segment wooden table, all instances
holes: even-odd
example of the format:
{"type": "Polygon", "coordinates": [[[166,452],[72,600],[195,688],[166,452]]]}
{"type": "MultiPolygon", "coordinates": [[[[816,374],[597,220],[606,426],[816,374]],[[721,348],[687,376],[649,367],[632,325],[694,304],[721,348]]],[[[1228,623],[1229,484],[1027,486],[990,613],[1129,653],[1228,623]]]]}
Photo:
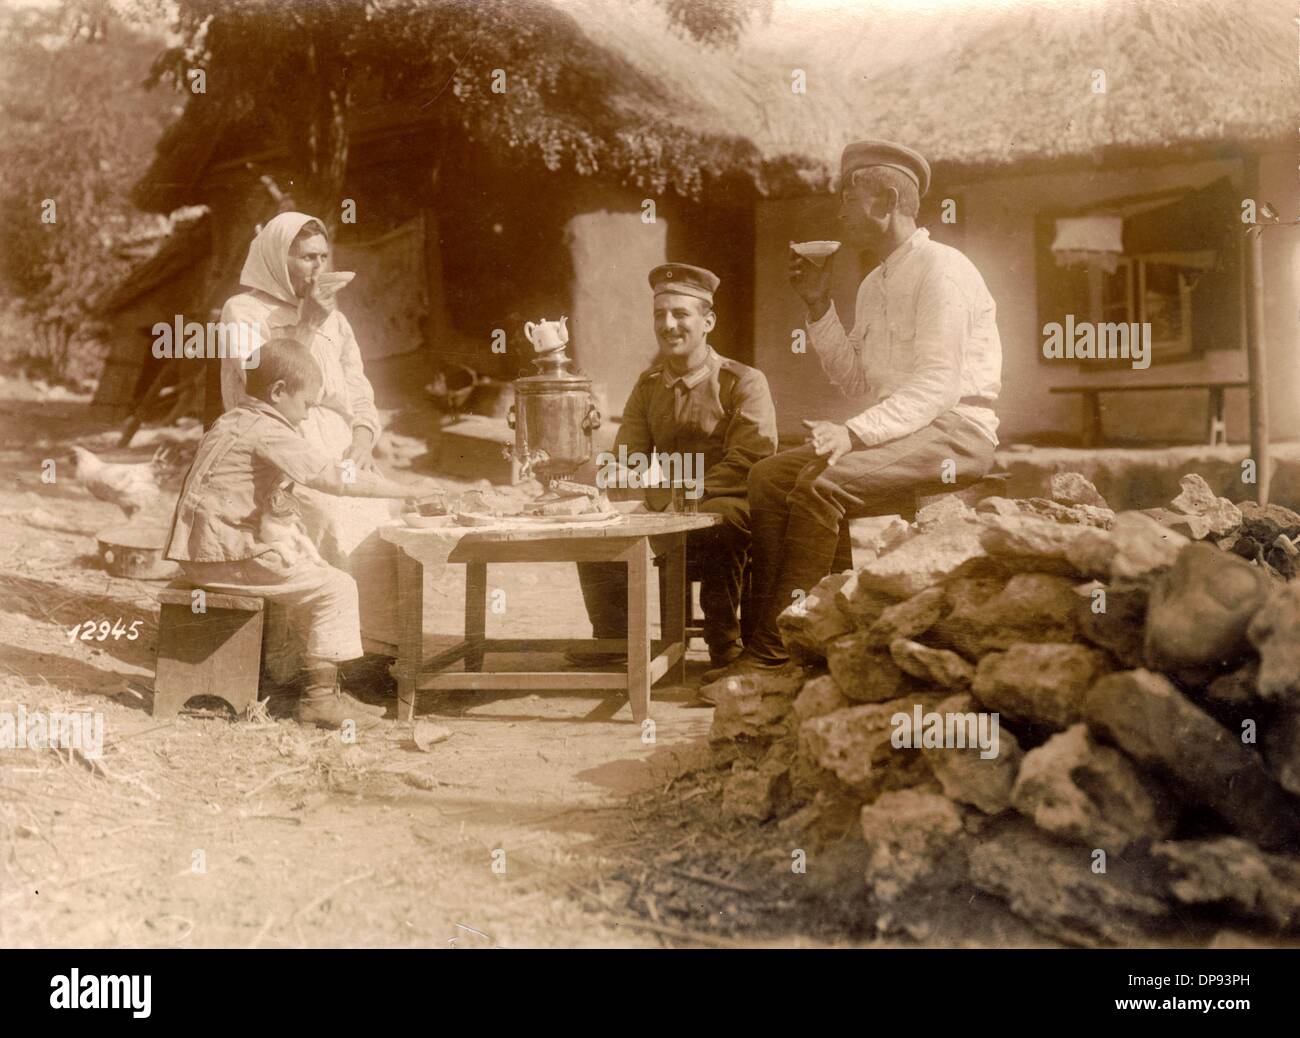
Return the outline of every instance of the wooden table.
{"type": "Polygon", "coordinates": [[[634,722],[641,723],[649,716],[650,686],[668,673],[679,683],[685,676],[685,550],[687,533],[720,523],[720,516],[633,512],[619,523],[483,527],[446,526],[418,530],[399,523],[380,529],[380,535],[399,549],[398,570],[399,641],[395,647],[399,720],[412,719],[418,690],[503,690],[626,689],[634,722]],[[623,562],[628,569],[628,622],[626,639],[561,638],[539,639],[486,638],[487,566],[491,563],[532,563],[583,561],[623,562]],[[429,563],[463,563],[466,568],[464,640],[431,658],[424,659],[423,607],[425,566],[429,563]],[[572,650],[627,653],[627,671],[484,671],[484,656],[494,652],[562,652],[572,650]],[[660,602],[662,638],[651,641],[649,601],[651,563],[660,556],[665,587],[660,602]],[[451,672],[446,669],[463,660],[465,670],[451,672]]]}
{"type": "Polygon", "coordinates": [[[1206,427],[1206,437],[1210,446],[1226,443],[1225,389],[1247,387],[1248,382],[1240,380],[1218,380],[1175,383],[1144,383],[1140,381],[1070,386],[1050,387],[1051,394],[1078,393],[1083,395],[1083,421],[1082,440],[1084,448],[1098,446],[1103,442],[1102,423],[1099,398],[1101,393],[1116,392],[1135,392],[1201,389],[1209,391],[1209,405],[1206,427]]]}

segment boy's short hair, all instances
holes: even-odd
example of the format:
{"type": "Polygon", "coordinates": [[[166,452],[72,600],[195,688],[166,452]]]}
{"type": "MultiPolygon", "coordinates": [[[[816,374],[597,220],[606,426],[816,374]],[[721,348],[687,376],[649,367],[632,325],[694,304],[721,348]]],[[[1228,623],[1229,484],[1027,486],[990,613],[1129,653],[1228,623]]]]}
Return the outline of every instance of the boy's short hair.
{"type": "Polygon", "coordinates": [[[248,368],[246,376],[246,390],[250,396],[269,402],[269,391],[276,381],[283,381],[288,392],[292,393],[306,387],[323,385],[323,376],[308,347],[292,339],[278,337],[261,346],[257,353],[258,363],[256,367],[248,368]]]}

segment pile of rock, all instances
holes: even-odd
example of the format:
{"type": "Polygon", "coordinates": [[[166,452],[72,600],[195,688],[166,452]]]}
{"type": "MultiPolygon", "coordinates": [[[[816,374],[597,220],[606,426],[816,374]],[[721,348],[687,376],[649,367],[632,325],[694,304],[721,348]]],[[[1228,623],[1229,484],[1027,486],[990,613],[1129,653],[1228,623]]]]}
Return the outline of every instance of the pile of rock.
{"type": "Polygon", "coordinates": [[[1054,938],[1081,944],[1141,943],[1178,925],[1177,939],[1188,939],[1188,920],[1239,917],[1280,931],[1300,926],[1300,581],[1286,582],[1300,515],[1278,506],[1233,505],[1190,475],[1168,509],[1115,514],[1085,478],[1068,472],[1053,478],[1051,499],[985,499],[973,510],[952,499],[881,529],[866,565],[824,580],[780,619],[787,645],[801,668],[728,680],[719,691],[711,738],[718,764],[731,769],[724,785],[723,812],[827,840],[862,833],[866,883],[880,928],[926,936],[935,898],[984,892],[1054,938]]]}

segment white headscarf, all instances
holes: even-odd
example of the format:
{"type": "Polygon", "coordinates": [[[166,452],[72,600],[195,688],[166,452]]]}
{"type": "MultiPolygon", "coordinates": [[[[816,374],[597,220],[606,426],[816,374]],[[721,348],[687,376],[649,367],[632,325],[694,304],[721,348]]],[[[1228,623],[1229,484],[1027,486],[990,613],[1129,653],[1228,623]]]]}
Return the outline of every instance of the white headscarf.
{"type": "MultiPolygon", "coordinates": [[[[262,291],[287,304],[297,306],[299,299],[293,288],[287,264],[289,250],[294,240],[306,224],[317,219],[305,214],[291,211],[278,214],[268,222],[250,243],[248,254],[240,275],[240,285],[262,291]]],[[[315,220],[323,226],[323,221],[315,220]]]]}

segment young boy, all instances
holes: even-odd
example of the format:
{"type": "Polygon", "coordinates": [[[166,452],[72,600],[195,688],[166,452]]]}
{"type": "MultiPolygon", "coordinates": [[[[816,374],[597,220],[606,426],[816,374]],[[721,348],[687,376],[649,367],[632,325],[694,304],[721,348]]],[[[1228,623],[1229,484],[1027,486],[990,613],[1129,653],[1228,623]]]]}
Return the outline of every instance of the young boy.
{"type": "Polygon", "coordinates": [[[378,498],[406,498],[434,492],[436,483],[423,479],[403,486],[369,471],[348,469],[346,481],[341,462],[319,452],[296,431],[322,390],[322,375],[308,349],[291,339],[275,339],[260,348],[258,365],[247,371],[247,401],[221,416],[202,438],[177,504],[166,557],[179,562],[188,580],[214,592],[254,595],[287,607],[306,632],[306,688],[294,712],[298,721],[337,729],[350,719],[359,729],[375,727],[383,708],[369,707],[339,690],[336,665],[362,656],[356,585],[353,577],[330,565],[292,564],[279,550],[257,540],[259,513],[270,496],[286,478],[316,490],[337,495],[378,498]]]}

